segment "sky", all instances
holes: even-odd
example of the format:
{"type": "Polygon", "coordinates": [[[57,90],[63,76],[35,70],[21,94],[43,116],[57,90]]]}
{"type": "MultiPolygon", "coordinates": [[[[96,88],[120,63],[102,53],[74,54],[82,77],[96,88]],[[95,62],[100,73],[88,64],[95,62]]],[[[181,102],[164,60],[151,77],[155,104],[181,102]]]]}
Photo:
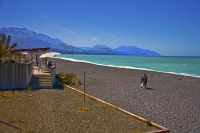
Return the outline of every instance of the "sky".
{"type": "Polygon", "coordinates": [[[92,47],[97,44],[101,44],[113,48],[123,45],[128,46],[134,46],[154,51],[165,56],[200,56],[200,0],[0,0],[0,27],[8,28],[9,27],[26,28],[37,33],[45,34],[53,38],[60,38],[64,43],[78,47],[92,47]]]}

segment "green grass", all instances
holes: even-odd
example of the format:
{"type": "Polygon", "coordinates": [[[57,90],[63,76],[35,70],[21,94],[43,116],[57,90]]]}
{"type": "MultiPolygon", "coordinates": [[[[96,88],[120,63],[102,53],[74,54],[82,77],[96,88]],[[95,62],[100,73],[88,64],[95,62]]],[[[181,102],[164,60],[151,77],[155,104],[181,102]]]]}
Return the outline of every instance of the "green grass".
{"type": "Polygon", "coordinates": [[[27,90],[28,92],[32,91],[32,87],[30,86],[29,85],[27,90]]]}
{"type": "Polygon", "coordinates": [[[96,101],[96,99],[92,97],[89,97],[90,100],[95,101],[96,101]]]}
{"type": "Polygon", "coordinates": [[[62,83],[56,83],[55,85],[54,83],[54,88],[64,88],[64,84],[62,83]]]}
{"type": "Polygon", "coordinates": [[[55,87],[64,87],[64,85],[68,85],[72,87],[77,87],[81,85],[82,85],[82,81],[73,73],[63,73],[59,72],[56,74],[56,78],[58,82],[59,83],[55,84],[55,87]]]}
{"type": "Polygon", "coordinates": [[[146,126],[152,126],[152,124],[148,119],[145,123],[148,125],[146,126]]]}

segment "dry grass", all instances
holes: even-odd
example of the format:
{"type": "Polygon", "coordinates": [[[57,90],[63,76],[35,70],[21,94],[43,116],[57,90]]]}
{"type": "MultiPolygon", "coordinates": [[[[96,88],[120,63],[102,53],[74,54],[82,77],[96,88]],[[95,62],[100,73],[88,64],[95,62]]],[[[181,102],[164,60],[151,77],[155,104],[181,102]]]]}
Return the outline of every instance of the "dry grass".
{"type": "Polygon", "coordinates": [[[8,121],[9,124],[18,123],[27,123],[21,118],[9,118],[8,121]]]}
{"type": "Polygon", "coordinates": [[[85,107],[78,107],[77,111],[78,113],[82,113],[86,111],[87,110],[89,109],[85,107]]]}
{"type": "Polygon", "coordinates": [[[65,85],[68,85],[72,87],[77,87],[81,85],[82,85],[82,81],[73,73],[68,73],[58,72],[56,75],[56,79],[59,81],[56,85],[55,87],[63,87],[63,83],[65,85]]]}
{"type": "Polygon", "coordinates": [[[12,94],[12,92],[11,94],[8,90],[8,92],[0,92],[0,98],[5,99],[3,100],[8,100],[8,99],[12,100],[14,98],[12,94]]]}

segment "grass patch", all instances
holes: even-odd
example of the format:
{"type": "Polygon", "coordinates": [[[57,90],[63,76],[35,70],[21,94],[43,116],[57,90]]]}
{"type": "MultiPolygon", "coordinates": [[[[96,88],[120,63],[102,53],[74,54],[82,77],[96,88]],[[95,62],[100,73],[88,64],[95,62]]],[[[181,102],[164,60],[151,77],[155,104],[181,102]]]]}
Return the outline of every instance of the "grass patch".
{"type": "Polygon", "coordinates": [[[11,93],[8,91],[4,92],[1,92],[0,94],[0,98],[4,99],[5,100],[12,100],[14,98],[12,94],[13,93],[11,93]]]}
{"type": "Polygon", "coordinates": [[[96,101],[96,99],[92,97],[89,97],[90,100],[95,101],[96,101]]]}
{"type": "Polygon", "coordinates": [[[20,118],[9,118],[8,121],[9,124],[16,123],[25,123],[25,121],[20,118]]]}
{"type": "Polygon", "coordinates": [[[58,82],[56,85],[57,88],[57,86],[60,87],[64,87],[64,85],[68,85],[72,87],[77,87],[81,85],[82,85],[82,81],[73,73],[63,73],[59,72],[56,74],[56,78],[58,82]]]}
{"type": "Polygon", "coordinates": [[[28,93],[32,91],[33,90],[31,86],[28,86],[27,91],[28,93]]]}
{"type": "Polygon", "coordinates": [[[145,123],[148,125],[146,126],[152,126],[152,124],[148,119],[145,123]]]}
{"type": "Polygon", "coordinates": [[[77,110],[78,113],[82,113],[86,111],[87,110],[89,109],[85,107],[78,107],[77,110]]]}
{"type": "Polygon", "coordinates": [[[9,100],[13,100],[15,98],[19,99],[20,97],[21,99],[21,95],[16,92],[21,92],[19,91],[13,91],[7,90],[9,91],[3,91],[1,92],[0,90],[0,99],[9,100]]]}
{"type": "Polygon", "coordinates": [[[82,97],[83,96],[85,95],[82,93],[77,94],[82,97]]]}
{"type": "Polygon", "coordinates": [[[109,106],[103,105],[99,107],[104,110],[109,108],[107,107],[109,106]]]}
{"type": "Polygon", "coordinates": [[[62,83],[56,83],[55,85],[54,83],[54,88],[64,88],[64,84],[62,83]]]}
{"type": "Polygon", "coordinates": [[[21,98],[21,96],[19,95],[15,95],[15,98],[21,98]]]}

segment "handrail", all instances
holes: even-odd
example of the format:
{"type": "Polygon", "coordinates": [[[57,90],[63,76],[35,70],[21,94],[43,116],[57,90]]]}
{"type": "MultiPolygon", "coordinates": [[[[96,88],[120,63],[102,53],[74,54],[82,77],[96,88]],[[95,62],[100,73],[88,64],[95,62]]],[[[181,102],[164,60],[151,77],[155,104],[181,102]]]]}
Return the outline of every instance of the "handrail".
{"type": "Polygon", "coordinates": [[[55,84],[55,73],[56,65],[49,67],[51,70],[51,86],[53,89],[53,85],[55,84]]]}
{"type": "Polygon", "coordinates": [[[27,71],[26,72],[27,74],[26,81],[27,79],[26,84],[27,87],[31,79],[33,71],[33,64],[31,63],[29,64],[27,64],[27,71]]]}

